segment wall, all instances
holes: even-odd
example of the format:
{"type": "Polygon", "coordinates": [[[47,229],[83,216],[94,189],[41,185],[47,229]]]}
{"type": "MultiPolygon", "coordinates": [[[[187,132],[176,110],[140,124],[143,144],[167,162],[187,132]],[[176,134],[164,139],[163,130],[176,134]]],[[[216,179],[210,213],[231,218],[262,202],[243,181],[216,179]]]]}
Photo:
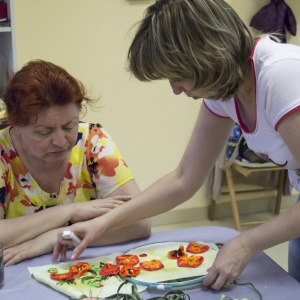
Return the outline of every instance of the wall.
{"type": "MultiPolygon", "coordinates": [[[[132,25],[142,18],[143,12],[154,1],[146,0],[53,0],[49,1],[33,0],[14,0],[17,56],[17,64],[19,68],[29,60],[39,58],[51,61],[62,66],[84,83],[95,98],[101,95],[100,106],[96,111],[89,111],[84,119],[88,121],[99,122],[110,132],[135,175],[139,185],[143,189],[176,166],[182,155],[187,143],[201,103],[182,96],[173,96],[167,81],[162,81],[147,83],[142,83],[130,77],[129,73],[125,71],[127,49],[133,34],[132,25]]],[[[270,2],[266,0],[227,0],[233,6],[248,25],[252,16],[265,4],[270,2]]],[[[207,204],[203,187],[192,199],[180,206],[181,212],[186,211],[187,215],[192,212],[196,218],[203,212],[202,208],[206,208],[207,204]]],[[[300,1],[286,1],[300,20],[300,1]]],[[[183,215],[176,208],[173,215],[167,214],[159,219],[175,219],[183,215]]],[[[290,40],[299,44],[299,36],[290,40]]]]}

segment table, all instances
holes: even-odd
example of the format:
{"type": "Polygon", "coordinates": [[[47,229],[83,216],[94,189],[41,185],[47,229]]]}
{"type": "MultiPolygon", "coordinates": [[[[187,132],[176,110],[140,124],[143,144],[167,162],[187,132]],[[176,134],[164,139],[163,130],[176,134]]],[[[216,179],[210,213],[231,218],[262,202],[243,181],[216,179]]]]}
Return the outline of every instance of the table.
{"type": "MultiPolygon", "coordinates": [[[[254,256],[242,274],[238,279],[239,283],[248,282],[253,283],[263,296],[263,300],[267,300],[298,299],[300,294],[300,284],[271,259],[262,252],[254,256]]],[[[5,281],[4,285],[0,291],[0,299],[11,300],[19,299],[26,300],[40,299],[47,300],[58,300],[69,299],[68,297],[33,279],[28,272],[28,267],[39,266],[53,263],[51,254],[49,254],[24,261],[16,265],[5,268],[5,281]]],[[[204,242],[224,243],[240,233],[233,229],[223,227],[211,226],[202,226],[190,228],[170,231],[152,233],[149,238],[110,246],[91,248],[86,249],[80,259],[86,259],[98,256],[105,255],[120,251],[125,252],[135,247],[150,243],[168,241],[191,241],[200,240],[204,242]]],[[[258,296],[250,286],[232,286],[228,289],[219,291],[212,290],[201,285],[193,285],[195,286],[181,288],[189,295],[191,300],[207,299],[212,300],[219,300],[222,293],[235,298],[247,297],[258,300],[258,296]]],[[[147,299],[154,296],[165,295],[168,291],[147,290],[141,294],[143,299],[147,299]]]]}

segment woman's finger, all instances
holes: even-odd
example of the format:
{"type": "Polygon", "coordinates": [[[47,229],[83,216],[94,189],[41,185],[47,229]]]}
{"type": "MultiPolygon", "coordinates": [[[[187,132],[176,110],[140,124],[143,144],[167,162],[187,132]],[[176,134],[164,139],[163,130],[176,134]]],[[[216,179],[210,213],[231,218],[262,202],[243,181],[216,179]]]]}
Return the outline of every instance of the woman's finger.
{"type": "Polygon", "coordinates": [[[120,196],[122,195],[118,196],[113,196],[112,199],[115,200],[127,201],[131,199],[133,197],[129,196],[125,196],[125,195],[120,196]]]}
{"type": "Polygon", "coordinates": [[[80,244],[76,247],[74,249],[71,256],[71,260],[76,260],[83,252],[88,246],[88,244],[86,240],[87,239],[83,239],[80,244]]]}

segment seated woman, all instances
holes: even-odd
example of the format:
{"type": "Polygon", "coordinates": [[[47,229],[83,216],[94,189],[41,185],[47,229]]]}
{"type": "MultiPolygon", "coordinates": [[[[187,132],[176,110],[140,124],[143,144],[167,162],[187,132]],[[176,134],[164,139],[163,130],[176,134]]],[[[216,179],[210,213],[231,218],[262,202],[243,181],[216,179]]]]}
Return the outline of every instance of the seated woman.
{"type": "MultiPolygon", "coordinates": [[[[113,141],[100,124],[91,124],[78,121],[80,113],[86,104],[91,104],[95,101],[88,97],[83,85],[62,68],[46,61],[34,60],[27,64],[11,78],[6,90],[4,101],[7,107],[7,119],[9,126],[0,131],[0,240],[4,247],[4,260],[6,267],[26,259],[51,252],[55,244],[58,233],[73,223],[86,221],[102,215],[127,201],[140,192],[131,172],[113,141]]],[[[148,219],[112,230],[92,245],[103,245],[122,242],[149,236],[151,229],[151,221],[148,219]]]]}

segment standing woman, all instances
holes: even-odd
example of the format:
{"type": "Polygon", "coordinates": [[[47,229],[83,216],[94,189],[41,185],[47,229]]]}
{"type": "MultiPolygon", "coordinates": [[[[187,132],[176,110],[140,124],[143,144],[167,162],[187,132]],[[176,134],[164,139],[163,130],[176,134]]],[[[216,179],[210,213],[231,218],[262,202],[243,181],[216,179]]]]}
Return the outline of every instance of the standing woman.
{"type": "MultiPolygon", "coordinates": [[[[225,146],[234,123],[238,123],[241,127],[248,146],[264,158],[288,169],[291,181],[295,188],[300,192],[300,47],[278,43],[268,36],[255,38],[233,9],[223,0],[158,0],[147,9],[144,19],[139,24],[138,29],[129,50],[129,70],[141,81],[168,79],[175,96],[184,93],[189,97],[203,101],[193,132],[184,154],[176,169],[159,180],[131,201],[105,215],[92,232],[86,224],[96,224],[96,219],[83,224],[76,224],[71,228],[84,240],[73,252],[73,258],[77,258],[84,248],[105,232],[108,228],[165,212],[186,201],[201,187],[225,146]]],[[[218,289],[233,282],[242,272],[253,255],[265,249],[300,236],[300,203],[297,203],[290,209],[262,225],[244,232],[227,243],[219,252],[204,281],[205,285],[218,289]]],[[[300,242],[296,239],[291,242],[289,257],[289,273],[300,282],[300,242]]],[[[59,253],[62,241],[58,240],[55,255],[59,253]]]]}

